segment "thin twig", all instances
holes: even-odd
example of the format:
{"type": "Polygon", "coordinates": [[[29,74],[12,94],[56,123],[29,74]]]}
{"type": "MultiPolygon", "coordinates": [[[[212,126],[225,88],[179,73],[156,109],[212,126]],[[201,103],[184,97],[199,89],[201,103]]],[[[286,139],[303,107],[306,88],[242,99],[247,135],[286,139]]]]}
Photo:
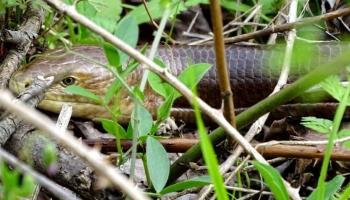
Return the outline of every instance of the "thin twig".
{"type": "Polygon", "coordinates": [[[217,70],[216,71],[219,81],[219,85],[221,93],[221,98],[223,101],[223,107],[225,119],[226,118],[234,128],[236,126],[235,117],[234,100],[232,92],[232,89],[230,85],[230,75],[227,68],[226,54],[224,42],[223,32],[222,15],[221,8],[219,0],[210,0],[211,20],[212,20],[214,35],[214,39],[215,45],[214,45],[216,61],[216,66],[217,70]]]}
{"type": "Polygon", "coordinates": [[[235,43],[259,37],[270,35],[271,33],[282,32],[301,27],[317,22],[323,20],[328,20],[336,18],[340,16],[350,15],[350,8],[343,8],[345,9],[341,9],[321,15],[313,17],[308,17],[296,22],[293,22],[275,26],[254,32],[240,35],[233,37],[224,39],[226,43],[235,43]]]}

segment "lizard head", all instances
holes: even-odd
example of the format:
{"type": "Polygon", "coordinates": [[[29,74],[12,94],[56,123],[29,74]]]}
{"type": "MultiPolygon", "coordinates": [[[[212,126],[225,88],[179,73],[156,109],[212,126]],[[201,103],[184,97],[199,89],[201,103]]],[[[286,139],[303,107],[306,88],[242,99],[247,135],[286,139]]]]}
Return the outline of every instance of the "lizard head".
{"type": "Polygon", "coordinates": [[[32,83],[34,78],[38,76],[48,77],[53,75],[54,79],[54,83],[45,93],[44,98],[38,106],[41,109],[57,113],[59,112],[63,104],[66,103],[73,106],[73,116],[78,117],[93,119],[101,117],[106,117],[106,111],[102,106],[91,100],[83,97],[66,92],[65,88],[70,85],[74,85],[82,87],[102,97],[106,91],[106,88],[111,84],[114,79],[113,74],[106,68],[93,62],[93,60],[106,65],[106,59],[101,48],[94,46],[77,46],[72,49],[74,53],[67,51],[63,48],[49,51],[39,56],[32,62],[21,69],[13,75],[10,81],[10,89],[17,94],[23,91],[32,83]]]}

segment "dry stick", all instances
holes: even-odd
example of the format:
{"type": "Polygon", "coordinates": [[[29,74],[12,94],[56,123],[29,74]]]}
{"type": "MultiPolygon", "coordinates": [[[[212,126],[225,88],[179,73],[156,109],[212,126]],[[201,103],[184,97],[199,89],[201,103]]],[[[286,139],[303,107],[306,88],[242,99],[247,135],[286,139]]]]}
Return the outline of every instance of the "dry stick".
{"type": "MultiPolygon", "coordinates": [[[[244,19],[243,23],[246,23],[250,21],[254,16],[259,9],[260,11],[261,6],[253,6],[255,7],[251,7],[253,8],[246,13],[250,12],[250,14],[244,19]]],[[[209,36],[201,40],[195,41],[188,44],[190,45],[197,45],[204,44],[204,43],[212,40],[214,38],[211,36],[209,36]]],[[[237,30],[243,26],[241,24],[240,26],[232,28],[223,32],[224,35],[226,35],[237,30]]],[[[233,26],[232,22],[231,21],[228,25],[229,25],[233,26]]],[[[237,20],[236,18],[234,21],[237,20]]],[[[242,14],[241,18],[243,16],[242,14]]],[[[224,28],[225,31],[225,26],[224,28]]],[[[227,24],[226,26],[227,28],[227,24]]]]}
{"type": "Polygon", "coordinates": [[[234,104],[233,100],[234,100],[230,84],[229,73],[227,67],[226,55],[224,42],[223,31],[222,14],[220,5],[219,0],[210,0],[210,4],[211,18],[213,26],[214,36],[214,43],[216,62],[216,66],[217,70],[216,71],[219,81],[219,85],[221,93],[221,97],[223,100],[223,105],[225,119],[226,118],[234,128],[236,126],[235,117],[235,111],[234,104]]]}
{"type": "MultiPolygon", "coordinates": [[[[325,150],[324,146],[323,148],[310,146],[300,146],[290,145],[278,144],[276,145],[270,146],[262,145],[258,145],[256,146],[259,152],[265,156],[263,157],[281,157],[294,158],[315,159],[322,159],[324,155],[325,150]]],[[[345,149],[335,149],[332,151],[331,158],[332,160],[341,161],[350,161],[350,151],[345,149]]]]}
{"type": "MultiPolygon", "coordinates": [[[[315,145],[323,145],[327,144],[328,140],[323,140],[321,141],[273,141],[265,143],[261,143],[254,145],[257,150],[265,157],[275,157],[298,158],[319,158],[320,155],[323,155],[323,149],[315,145]],[[284,150],[288,148],[288,152],[284,150]]],[[[181,153],[185,152],[200,141],[196,139],[174,138],[176,139],[160,139],[159,142],[161,143],[168,153],[181,153]]],[[[107,139],[86,139],[82,141],[90,146],[101,146],[103,152],[116,152],[115,139],[107,139]]],[[[339,161],[350,161],[350,151],[345,149],[334,149],[331,156],[332,160],[339,161]]],[[[121,146],[125,151],[130,149],[132,144],[132,140],[121,140],[121,146]]],[[[334,143],[342,143],[350,140],[350,136],[336,140],[334,143]]],[[[141,144],[137,147],[139,152],[145,152],[145,144],[141,144]]]]}
{"type": "Polygon", "coordinates": [[[335,11],[314,17],[309,17],[299,21],[275,26],[254,32],[241,35],[229,38],[226,38],[225,41],[227,43],[234,43],[244,41],[258,37],[266,36],[272,34],[272,33],[288,31],[292,29],[293,29],[304,26],[323,20],[327,20],[350,14],[350,8],[343,8],[345,9],[340,9],[335,11]]]}
{"type": "Polygon", "coordinates": [[[80,23],[85,26],[111,43],[121,50],[126,53],[139,62],[147,69],[157,74],[161,77],[166,81],[172,85],[181,93],[191,102],[194,100],[197,102],[201,110],[217,123],[231,136],[241,145],[242,145],[247,152],[260,162],[267,164],[266,160],[246,141],[240,133],[227,122],[222,114],[215,109],[212,108],[201,99],[193,95],[190,89],[189,89],[174,76],[170,73],[166,69],[162,68],[155,63],[127,44],[104,29],[94,23],[90,20],[84,16],[80,14],[75,10],[74,6],[70,6],[65,4],[58,0],[44,0],[58,10],[66,14],[76,21],[80,23]]]}
{"type": "MultiPolygon", "coordinates": [[[[283,62],[281,74],[277,83],[273,91],[270,96],[278,92],[287,82],[288,76],[291,60],[293,47],[296,34],[294,29],[288,33],[288,35],[284,60],[283,62]]],[[[269,112],[258,119],[250,128],[244,138],[248,141],[252,140],[256,134],[260,132],[268,117],[269,112]]],[[[240,155],[244,150],[239,146],[233,153],[232,155],[228,157],[224,163],[220,167],[220,171],[222,174],[226,173],[235,162],[240,155]]],[[[296,20],[296,16],[297,2],[294,0],[291,1],[290,7],[289,18],[289,22],[292,22],[296,20]]],[[[207,195],[209,195],[213,188],[211,184],[210,186],[204,187],[201,191],[201,195],[200,199],[205,199],[207,195]]]]}
{"type": "Polygon", "coordinates": [[[117,172],[119,171],[104,160],[101,154],[96,150],[90,148],[80,142],[70,133],[66,131],[61,131],[55,128],[55,125],[49,118],[35,110],[29,108],[22,103],[18,102],[14,104],[12,95],[7,91],[2,90],[0,93],[0,103],[9,110],[17,114],[22,118],[32,123],[36,126],[41,129],[48,134],[57,141],[57,142],[73,151],[77,155],[78,155],[97,171],[96,172],[102,176],[116,187],[120,188],[121,190],[126,192],[127,195],[134,199],[142,199],[140,200],[148,199],[140,190],[136,189],[130,181],[124,176],[117,172]]]}

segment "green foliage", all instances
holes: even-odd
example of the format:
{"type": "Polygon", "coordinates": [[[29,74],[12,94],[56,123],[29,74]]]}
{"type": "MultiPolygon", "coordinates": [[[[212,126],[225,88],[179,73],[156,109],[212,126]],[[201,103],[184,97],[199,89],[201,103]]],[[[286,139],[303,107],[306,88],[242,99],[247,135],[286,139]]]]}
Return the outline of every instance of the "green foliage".
{"type": "Polygon", "coordinates": [[[49,168],[54,165],[56,165],[58,159],[57,154],[56,146],[52,143],[48,143],[44,148],[43,153],[43,160],[45,167],[49,168]]]}
{"type": "Polygon", "coordinates": [[[303,125],[308,128],[312,129],[320,133],[328,134],[331,130],[333,122],[331,120],[314,117],[303,117],[301,123],[303,125]]]}
{"type": "Polygon", "coordinates": [[[348,200],[350,197],[350,184],[348,184],[344,190],[340,195],[338,199],[339,200],[348,200]]]}
{"type": "Polygon", "coordinates": [[[75,85],[70,85],[65,88],[65,92],[71,93],[73,94],[82,96],[94,101],[97,103],[101,103],[101,101],[100,97],[86,89],[75,85]]]}
{"type": "MultiPolygon", "coordinates": [[[[341,83],[338,77],[332,76],[324,81],[321,85],[324,90],[328,93],[335,99],[337,99],[340,103],[338,107],[333,121],[323,119],[313,118],[315,117],[304,118],[302,124],[307,127],[322,133],[328,134],[329,140],[326,149],[322,165],[321,172],[316,190],[310,195],[308,199],[331,199],[335,192],[340,188],[344,178],[340,176],[335,177],[331,182],[325,183],[331,153],[333,149],[333,143],[336,138],[346,137],[350,135],[350,130],[345,130],[339,131],[340,124],[347,105],[349,105],[350,86],[344,87],[341,83]]],[[[349,143],[345,143],[344,146],[349,146],[349,143]]]]}
{"type": "MultiPolygon", "coordinates": [[[[197,64],[194,64],[187,67],[178,77],[179,80],[186,85],[189,89],[193,89],[203,77],[211,67],[211,65],[206,63],[201,63],[197,64]]],[[[179,92],[175,90],[172,86],[165,82],[157,75],[151,72],[148,77],[148,81],[153,90],[155,91],[162,96],[166,98],[174,93],[174,97],[175,99],[181,96],[179,92]]]]}
{"type": "Polygon", "coordinates": [[[217,198],[217,199],[222,200],[228,200],[227,192],[224,184],[223,179],[219,170],[218,160],[213,147],[211,143],[204,125],[198,105],[199,104],[195,101],[194,100],[193,106],[195,111],[196,121],[197,126],[199,135],[200,137],[200,144],[204,160],[208,168],[208,170],[211,180],[213,183],[215,190],[217,198]]]}
{"type": "Polygon", "coordinates": [[[287,190],[284,184],[281,176],[277,170],[272,167],[272,166],[260,163],[256,161],[253,161],[253,163],[256,169],[257,169],[264,179],[265,182],[268,186],[274,195],[274,197],[278,200],[287,200],[289,199],[287,190]]]}
{"type": "MultiPolygon", "coordinates": [[[[134,17],[131,16],[127,16],[122,19],[118,24],[115,31],[113,32],[115,36],[122,40],[128,44],[132,47],[135,48],[137,44],[139,32],[138,25],[134,17]]],[[[117,49],[119,56],[119,65],[122,65],[127,61],[128,57],[125,53],[118,49],[117,49]]]]}
{"type": "Polygon", "coordinates": [[[173,93],[166,97],[166,98],[163,104],[158,108],[157,113],[157,121],[161,122],[168,118],[169,117],[172,106],[175,100],[174,93],[173,93]]]}
{"type": "MultiPolygon", "coordinates": [[[[343,138],[348,137],[350,136],[350,130],[348,129],[343,129],[338,132],[338,137],[339,139],[343,138]]],[[[348,139],[346,142],[342,143],[342,146],[346,148],[350,149],[350,142],[348,139]]]]}
{"type": "Polygon", "coordinates": [[[109,64],[114,67],[120,72],[121,70],[120,58],[118,50],[112,45],[108,43],[104,43],[103,46],[104,51],[109,64]]]}
{"type": "Polygon", "coordinates": [[[221,3],[221,5],[225,8],[229,10],[236,11],[247,12],[250,8],[251,10],[251,6],[249,6],[241,2],[240,4],[235,1],[227,0],[222,0],[221,3]]]}
{"type": "Polygon", "coordinates": [[[258,1],[261,3],[262,7],[262,13],[265,14],[271,14],[276,13],[280,10],[281,6],[286,2],[283,0],[260,0],[262,1],[258,1]]]}
{"type": "Polygon", "coordinates": [[[106,119],[101,119],[101,122],[104,129],[105,130],[109,133],[117,138],[122,139],[130,139],[133,137],[130,135],[128,135],[124,128],[119,124],[116,122],[112,120],[106,119]]]}
{"type": "MultiPolygon", "coordinates": [[[[102,27],[111,32],[114,32],[116,29],[117,22],[120,18],[121,10],[122,12],[121,1],[119,0],[106,0],[102,1],[92,0],[85,0],[83,1],[78,1],[76,4],[76,8],[79,13],[82,14],[102,27]]],[[[91,36],[91,32],[86,28],[82,26],[80,26],[80,33],[82,34],[80,39],[82,40],[87,36],[91,36]]],[[[65,2],[71,4],[75,3],[75,1],[73,0],[65,0],[65,2]]]]}
{"type": "Polygon", "coordinates": [[[166,151],[159,141],[150,136],[148,138],[147,136],[146,149],[146,154],[148,170],[150,178],[152,182],[153,186],[157,193],[161,192],[165,185],[167,181],[169,176],[170,166],[170,162],[168,158],[168,155],[166,151]]]}
{"type": "MultiPolygon", "coordinates": [[[[340,189],[345,179],[343,176],[339,175],[338,175],[335,177],[330,181],[325,184],[325,194],[323,198],[321,199],[326,200],[335,199],[335,195],[340,189]]],[[[318,200],[317,195],[319,188],[315,188],[317,189],[313,191],[307,199],[308,200],[318,200]]]]}
{"type": "Polygon", "coordinates": [[[2,184],[2,195],[1,199],[6,200],[13,200],[20,199],[20,197],[26,197],[30,196],[33,192],[35,187],[35,183],[33,178],[29,175],[25,175],[21,177],[19,172],[15,170],[10,170],[7,166],[6,164],[2,163],[0,165],[0,177],[2,184]]]}
{"type": "Polygon", "coordinates": [[[191,179],[176,183],[165,188],[159,193],[163,195],[165,194],[184,190],[197,187],[201,187],[211,184],[210,177],[208,176],[199,176],[201,177],[196,177],[191,179]]]}
{"type": "Polygon", "coordinates": [[[133,130],[138,132],[138,136],[141,137],[145,137],[151,130],[153,124],[153,120],[152,116],[146,108],[139,104],[136,104],[131,117],[131,122],[132,128],[133,130]]]}
{"type": "MultiPolygon", "coordinates": [[[[345,94],[346,88],[342,85],[340,80],[338,76],[331,76],[321,83],[322,88],[330,95],[335,99],[339,101],[339,103],[342,99],[344,94],[345,94]]],[[[348,104],[349,106],[349,101],[348,104]]]]}

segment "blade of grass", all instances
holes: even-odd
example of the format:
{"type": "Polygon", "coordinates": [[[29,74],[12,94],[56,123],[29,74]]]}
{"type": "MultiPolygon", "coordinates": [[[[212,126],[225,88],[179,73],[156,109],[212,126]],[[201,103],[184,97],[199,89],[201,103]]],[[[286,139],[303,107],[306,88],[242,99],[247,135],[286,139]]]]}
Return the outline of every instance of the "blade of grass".
{"type": "Polygon", "coordinates": [[[208,168],[209,174],[214,186],[216,193],[217,198],[220,200],[228,200],[227,192],[223,181],[222,175],[220,174],[219,167],[217,159],[215,152],[204,125],[200,111],[197,101],[194,100],[193,107],[194,107],[196,120],[197,125],[200,138],[200,144],[204,160],[208,168]]]}
{"type": "MultiPolygon", "coordinates": [[[[328,169],[328,166],[333,148],[334,141],[336,138],[338,133],[342,118],[346,108],[348,99],[350,92],[350,84],[349,84],[337,110],[334,118],[332,131],[330,135],[329,134],[329,138],[324,157],[322,164],[320,176],[318,180],[318,185],[317,189],[318,189],[317,195],[317,199],[322,199],[324,198],[325,188],[325,181],[328,169]]],[[[348,77],[348,80],[350,80],[350,77],[348,77]]]]}

